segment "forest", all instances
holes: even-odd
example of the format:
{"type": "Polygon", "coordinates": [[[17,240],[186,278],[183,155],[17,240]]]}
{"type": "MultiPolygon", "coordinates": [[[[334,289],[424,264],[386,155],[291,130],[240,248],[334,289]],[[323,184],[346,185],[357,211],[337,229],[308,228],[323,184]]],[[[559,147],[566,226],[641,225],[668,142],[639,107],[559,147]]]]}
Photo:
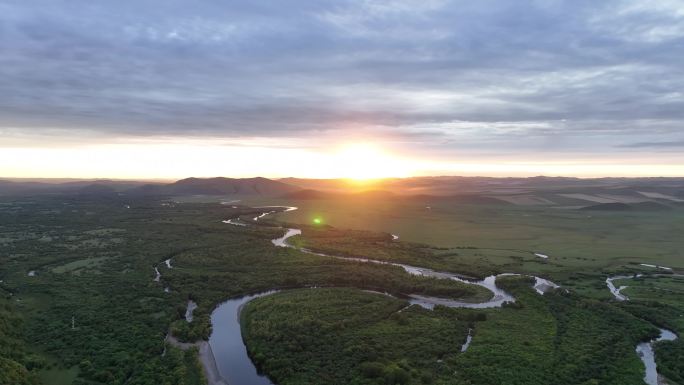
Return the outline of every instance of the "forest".
{"type": "MultiPolygon", "coordinates": [[[[275,288],[283,292],[249,302],[241,316],[245,341],[255,364],[278,384],[532,384],[587,385],[592,384],[641,385],[643,367],[633,347],[657,335],[656,325],[683,333],[681,301],[673,279],[667,295],[652,293],[666,281],[635,280],[628,292],[634,301],[619,303],[609,299],[602,272],[555,273],[554,280],[583,290],[557,290],[541,296],[532,290],[529,278],[502,277],[496,282],[518,300],[501,308],[475,310],[408,306],[405,294],[423,294],[478,302],[488,299],[492,293],[476,285],[409,275],[397,266],[346,261],[273,246],[270,240],[282,236],[286,224],[271,219],[251,220],[264,209],[208,203],[184,203],[146,198],[71,199],[57,195],[3,200],[0,212],[0,384],[91,385],[108,384],[157,385],[202,385],[206,380],[195,349],[180,350],[164,342],[169,332],[181,341],[207,340],[212,331],[210,316],[216,306],[227,299],[275,288]],[[185,307],[189,298],[198,304],[192,324],[185,321],[185,307]],[[249,227],[221,223],[228,218],[253,223],[249,227]],[[464,353],[460,350],[469,332],[474,342],[464,353]]],[[[498,271],[503,267],[465,266],[458,256],[489,252],[466,245],[449,249],[393,240],[390,234],[338,229],[324,225],[303,225],[303,235],[291,239],[294,244],[329,253],[373,258],[459,272],[478,277],[498,271]]],[[[682,381],[682,344],[680,340],[656,344],[659,369],[674,381],[682,381]]],[[[513,256],[528,252],[511,250],[513,256]]]]}
{"type": "Polygon", "coordinates": [[[499,309],[473,310],[438,307],[432,312],[416,305],[406,308],[405,302],[380,295],[347,289],[294,290],[258,299],[248,304],[242,315],[244,332],[250,353],[258,365],[279,384],[521,384],[642,384],[641,363],[634,352],[635,344],[657,334],[657,329],[614,306],[559,291],[541,296],[532,291],[528,278],[503,278],[500,285],[520,299],[515,304],[499,309]],[[460,353],[469,328],[478,342],[460,353]]]}
{"type": "Polygon", "coordinates": [[[274,248],[269,241],[282,231],[265,225],[245,229],[221,223],[225,218],[252,217],[259,209],[233,208],[218,204],[179,204],[155,201],[69,200],[41,197],[5,202],[0,211],[1,289],[4,296],[0,322],[11,327],[2,329],[2,363],[9,368],[0,383],[15,384],[18,378],[27,383],[39,383],[48,379],[50,384],[192,384],[200,382],[201,372],[192,351],[180,351],[164,344],[164,337],[170,330],[182,340],[191,341],[207,337],[211,332],[209,314],[218,303],[228,298],[275,287],[344,286],[373,289],[378,287],[396,293],[418,293],[450,296],[476,301],[489,295],[488,291],[459,283],[409,276],[400,268],[338,261],[304,254],[291,249],[274,248]],[[195,323],[189,324],[183,319],[187,299],[196,299],[195,323]],[[174,268],[168,269],[162,261],[172,258],[174,268]],[[162,273],[159,282],[155,281],[155,267],[162,273]]]}

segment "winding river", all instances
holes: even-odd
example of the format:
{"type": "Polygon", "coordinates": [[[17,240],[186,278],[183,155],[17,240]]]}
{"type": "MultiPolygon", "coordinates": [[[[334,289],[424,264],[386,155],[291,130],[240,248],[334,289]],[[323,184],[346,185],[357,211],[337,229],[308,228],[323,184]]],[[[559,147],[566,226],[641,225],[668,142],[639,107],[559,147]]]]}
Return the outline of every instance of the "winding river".
{"type": "MultiPolygon", "coordinates": [[[[213,331],[208,343],[210,349],[199,350],[206,367],[211,367],[213,362],[218,373],[210,373],[210,384],[253,385],[272,385],[271,381],[265,376],[259,373],[250,358],[242,338],[239,320],[240,308],[253,299],[276,293],[276,289],[266,292],[240,297],[223,302],[211,313],[213,331]]],[[[515,302],[514,297],[495,285],[497,277],[515,275],[510,273],[489,276],[482,280],[471,279],[462,275],[403,264],[365,258],[330,255],[293,246],[287,240],[302,233],[300,229],[286,228],[283,236],[272,240],[273,246],[293,248],[308,254],[357,262],[381,264],[400,267],[409,274],[442,279],[449,279],[486,288],[492,292],[492,296],[489,300],[478,303],[465,302],[447,298],[415,295],[409,295],[408,302],[430,309],[437,305],[465,308],[489,308],[500,307],[506,302],[515,302]]],[[[535,277],[535,290],[542,296],[546,291],[560,287],[544,278],[535,277]]],[[[473,340],[470,330],[466,342],[459,350],[465,351],[473,340]]],[[[279,211],[271,211],[258,216],[252,219],[256,221],[267,215],[279,211]]],[[[244,223],[227,220],[223,223],[244,226],[244,223]]],[[[285,207],[285,211],[297,210],[297,207],[285,207]]]]}
{"type": "MultiPolygon", "coordinates": [[[[496,286],[495,282],[497,277],[520,275],[512,273],[504,273],[497,275],[492,275],[487,277],[482,280],[475,280],[459,274],[454,273],[437,271],[427,268],[413,266],[405,264],[391,262],[358,257],[350,257],[331,255],[312,251],[305,248],[294,247],[286,241],[291,237],[302,234],[300,229],[288,228],[283,237],[271,240],[274,245],[280,247],[290,247],[309,254],[351,261],[388,265],[400,267],[410,274],[415,275],[441,279],[449,279],[458,281],[463,283],[477,285],[487,289],[494,294],[491,299],[485,302],[475,303],[459,301],[451,299],[417,295],[413,294],[409,295],[411,303],[419,305],[430,309],[439,304],[449,307],[470,308],[488,308],[499,307],[506,302],[514,302],[515,298],[496,286]]],[[[559,288],[559,286],[552,282],[543,278],[533,276],[535,283],[534,287],[537,292],[542,295],[549,290],[559,288]]]]}
{"type": "MultiPolygon", "coordinates": [[[[243,340],[239,319],[240,311],[245,304],[254,299],[276,293],[277,289],[228,300],[218,305],[211,315],[213,330],[208,342],[200,342],[194,345],[200,347],[200,357],[205,368],[210,385],[274,385],[265,375],[259,373],[249,356],[243,340]]],[[[287,240],[302,233],[300,229],[286,228],[283,236],[272,240],[273,246],[293,248],[308,254],[357,262],[381,264],[400,267],[409,274],[442,279],[449,279],[486,288],[493,293],[489,300],[478,303],[465,302],[452,299],[417,295],[409,295],[408,302],[430,309],[437,305],[464,308],[491,308],[500,307],[506,302],[515,302],[515,297],[496,286],[496,278],[520,274],[506,273],[489,276],[481,280],[476,280],[462,275],[403,264],[365,258],[330,255],[294,246],[287,240]]],[[[650,385],[658,385],[657,373],[653,350],[653,344],[658,341],[675,339],[678,337],[672,332],[662,328],[660,337],[651,341],[639,344],[636,349],[646,368],[645,382],[650,385]]],[[[534,276],[535,280],[534,289],[541,295],[550,290],[560,288],[556,284],[543,278],[534,276]]],[[[632,278],[634,276],[617,276],[606,279],[609,288],[617,300],[629,300],[626,296],[620,293],[625,287],[615,288],[613,280],[632,278]]],[[[460,351],[465,352],[473,339],[470,329],[467,339],[460,351]]],[[[228,219],[223,223],[246,227],[244,223],[228,219]]],[[[267,206],[265,208],[283,208],[287,211],[297,210],[297,207],[267,206]]],[[[256,221],[279,210],[263,213],[252,220],[256,221]]]]}
{"type": "MultiPolygon", "coordinates": [[[[658,337],[646,342],[643,342],[637,345],[636,350],[639,357],[644,364],[645,368],[645,373],[644,380],[647,385],[661,385],[658,377],[657,366],[655,359],[654,344],[661,341],[672,341],[678,338],[675,332],[659,327],[660,333],[658,337]]],[[[620,292],[629,286],[624,285],[616,287],[613,281],[637,278],[642,277],[644,274],[636,274],[632,275],[620,275],[606,278],[606,285],[617,301],[629,301],[629,297],[620,292]]],[[[645,265],[650,267],[652,265],[645,265]]]]}
{"type": "Polygon", "coordinates": [[[252,295],[245,296],[223,302],[212,312],[211,319],[213,330],[209,342],[219,374],[229,385],[272,385],[271,381],[266,376],[259,373],[248,354],[242,338],[239,316],[241,308],[247,303],[254,299],[278,292],[274,290],[252,295]]]}
{"type": "Polygon", "coordinates": [[[621,301],[626,301],[630,299],[626,296],[620,292],[628,287],[624,285],[616,287],[613,282],[617,280],[630,279],[634,278],[638,278],[642,276],[642,274],[637,274],[635,275],[622,275],[610,277],[606,279],[606,283],[608,288],[615,298],[616,300],[621,301]]]}
{"type": "Polygon", "coordinates": [[[654,344],[661,341],[673,341],[677,339],[677,335],[673,332],[666,329],[660,328],[660,336],[648,342],[643,342],[637,345],[636,351],[644,364],[646,370],[644,380],[648,385],[658,385],[661,383],[658,378],[657,366],[655,361],[654,344]]]}

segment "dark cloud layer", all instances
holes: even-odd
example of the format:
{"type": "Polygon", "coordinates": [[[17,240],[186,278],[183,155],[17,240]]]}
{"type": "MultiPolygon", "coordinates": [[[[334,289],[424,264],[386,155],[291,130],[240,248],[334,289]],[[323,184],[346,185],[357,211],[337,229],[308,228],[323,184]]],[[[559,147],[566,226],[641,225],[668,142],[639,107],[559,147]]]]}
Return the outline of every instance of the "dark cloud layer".
{"type": "Polygon", "coordinates": [[[521,146],[567,149],[603,148],[621,152],[631,148],[659,148],[656,144],[684,142],[684,5],[681,1],[497,0],[471,1],[328,1],[124,0],[107,2],[87,0],[4,0],[0,7],[0,130],[12,128],[35,134],[48,129],[69,129],[121,136],[187,135],[238,136],[305,136],[313,133],[363,127],[371,134],[391,135],[432,148],[449,149],[465,145],[492,149],[521,146]]]}

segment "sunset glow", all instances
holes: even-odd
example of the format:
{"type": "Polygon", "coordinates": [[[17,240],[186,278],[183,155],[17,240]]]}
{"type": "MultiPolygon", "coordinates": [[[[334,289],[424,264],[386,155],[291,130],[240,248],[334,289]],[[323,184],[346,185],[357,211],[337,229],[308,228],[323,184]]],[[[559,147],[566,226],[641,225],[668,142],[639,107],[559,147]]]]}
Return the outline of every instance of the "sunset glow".
{"type": "Polygon", "coordinates": [[[266,4],[207,2],[186,7],[182,1],[160,7],[152,0],[133,8],[116,2],[94,5],[84,0],[76,0],[65,5],[55,1],[47,8],[16,0],[0,6],[0,23],[8,37],[0,42],[2,104],[0,114],[0,177],[51,178],[143,178],[174,179],[191,176],[350,178],[359,181],[377,178],[454,174],[500,176],[560,175],[575,176],[684,176],[684,106],[680,44],[684,11],[678,2],[619,1],[614,3],[534,2],[523,7],[515,2],[488,3],[474,2],[295,2],[284,7],[278,1],[266,4]],[[557,49],[571,41],[575,44],[570,52],[557,49]]]}
{"type": "Polygon", "coordinates": [[[330,160],[331,172],[335,174],[339,177],[357,180],[363,180],[392,177],[405,177],[411,175],[407,162],[401,160],[372,145],[366,144],[354,144],[343,146],[330,160]]]}
{"type": "Polygon", "coordinates": [[[228,143],[220,144],[198,140],[81,145],[60,147],[10,147],[0,149],[0,164],[3,177],[32,178],[68,178],[177,179],[190,176],[203,177],[220,176],[249,177],[257,175],[271,177],[346,178],[360,183],[377,178],[402,177],[432,175],[529,176],[542,175],[561,175],[583,177],[622,176],[684,176],[684,166],[677,159],[677,154],[663,162],[652,157],[608,159],[564,158],[542,161],[500,157],[487,159],[466,154],[451,159],[433,158],[407,152],[384,150],[380,143],[349,143],[323,148],[311,148],[290,146],[278,147],[270,143],[260,146],[254,142],[232,145],[228,143]]]}

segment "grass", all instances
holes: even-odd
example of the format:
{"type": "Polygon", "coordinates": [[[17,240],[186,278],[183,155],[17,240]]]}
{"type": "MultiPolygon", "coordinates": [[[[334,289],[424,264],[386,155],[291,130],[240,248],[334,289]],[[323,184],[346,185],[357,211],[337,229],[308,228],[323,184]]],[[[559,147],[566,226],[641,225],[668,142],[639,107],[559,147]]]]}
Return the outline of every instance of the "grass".
{"type": "Polygon", "coordinates": [[[83,259],[71,262],[61,265],[52,268],[52,272],[60,274],[72,272],[75,272],[81,269],[92,269],[98,266],[108,258],[106,257],[95,257],[93,258],[83,259]]]}
{"type": "MultiPolygon", "coordinates": [[[[458,205],[441,202],[428,202],[340,200],[262,201],[255,204],[284,204],[298,206],[299,210],[278,214],[275,219],[291,223],[312,224],[313,218],[320,218],[328,225],[341,229],[362,229],[386,234],[382,246],[375,241],[367,245],[362,236],[349,233],[339,239],[337,244],[323,244],[304,228],[303,245],[331,252],[345,252],[401,261],[415,265],[478,275],[502,272],[526,273],[546,277],[581,295],[602,300],[611,300],[612,296],[606,287],[605,278],[616,273],[654,272],[652,268],[644,267],[639,263],[649,263],[684,270],[684,261],[681,257],[684,241],[680,235],[684,230],[684,209],[653,212],[591,212],[565,209],[507,205],[458,205]],[[406,258],[399,245],[406,242],[415,242],[439,247],[430,253],[420,253],[412,258],[406,258]],[[389,234],[399,235],[399,241],[390,242],[389,234]],[[535,252],[549,255],[548,260],[534,256],[535,252]],[[388,256],[378,255],[383,250],[390,250],[388,256]]],[[[312,229],[325,227],[311,225],[312,229]]]]}
{"type": "MultiPolygon", "coordinates": [[[[530,255],[524,268],[530,271],[573,271],[585,269],[615,269],[630,263],[650,263],[684,269],[684,261],[681,257],[684,241],[680,234],[684,232],[684,209],[653,212],[592,212],[567,209],[506,205],[465,205],[446,202],[378,200],[327,200],[263,200],[246,203],[266,204],[284,204],[298,206],[299,210],[278,214],[277,220],[294,223],[312,223],[314,218],[321,218],[324,224],[343,229],[358,229],[398,234],[401,240],[424,243],[444,248],[471,247],[487,250],[488,263],[503,264],[511,262],[507,254],[517,255],[517,251],[538,252],[551,256],[546,264],[540,264],[530,255]]],[[[471,255],[470,260],[476,260],[477,255],[471,255]]]]}

